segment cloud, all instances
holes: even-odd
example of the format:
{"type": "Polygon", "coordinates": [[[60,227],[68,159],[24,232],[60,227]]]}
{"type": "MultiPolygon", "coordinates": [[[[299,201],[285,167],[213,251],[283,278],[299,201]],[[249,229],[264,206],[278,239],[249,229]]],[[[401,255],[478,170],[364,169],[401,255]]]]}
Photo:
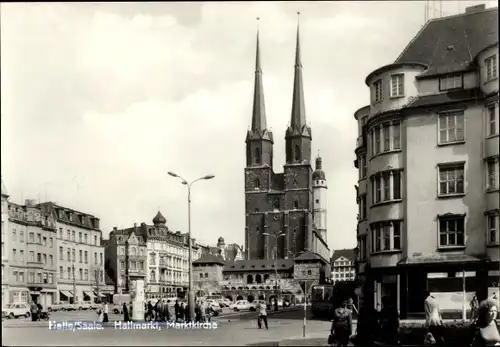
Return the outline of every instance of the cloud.
{"type": "Polygon", "coordinates": [[[290,116],[297,11],[301,12],[301,31],[307,117],[313,129],[313,151],[320,149],[329,183],[329,243],[331,248],[352,247],[355,243],[357,205],[353,186],[358,180],[352,161],[357,129],[352,113],[368,102],[368,93],[364,83],[365,76],[380,65],[392,62],[422,25],[420,2],[393,3],[291,3],[251,2],[246,3],[83,3],[1,4],[2,174],[13,200],[19,202],[24,198],[49,198],[67,206],[100,216],[105,235],[115,226],[126,227],[135,222],[149,222],[160,208],[173,230],[187,230],[186,188],[165,172],[174,170],[189,180],[211,173],[216,176],[213,180],[197,182],[193,189],[193,232],[198,239],[211,244],[221,235],[229,242],[244,243],[244,213],[243,170],[245,163],[245,134],[250,123],[255,51],[256,17],[260,17],[261,46],[268,123],[275,134],[275,170],[280,172],[284,157],[284,132],[290,116]]]}

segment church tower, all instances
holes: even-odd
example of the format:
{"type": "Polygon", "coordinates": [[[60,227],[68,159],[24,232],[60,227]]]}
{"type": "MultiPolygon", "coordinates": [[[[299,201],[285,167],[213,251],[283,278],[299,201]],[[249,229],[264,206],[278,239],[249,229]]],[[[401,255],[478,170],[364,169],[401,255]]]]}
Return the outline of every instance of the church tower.
{"type": "Polygon", "coordinates": [[[294,74],[294,81],[292,103],[291,117],[289,126],[286,130],[285,143],[286,141],[286,162],[284,170],[285,209],[289,211],[288,225],[291,234],[290,238],[296,242],[292,249],[312,250],[312,178],[311,155],[311,129],[306,123],[306,118],[303,83],[300,41],[300,32],[298,23],[297,29],[294,74]]]}
{"type": "Polygon", "coordinates": [[[319,155],[316,159],[316,166],[312,176],[313,184],[313,196],[314,200],[313,207],[313,211],[314,223],[317,230],[320,234],[322,239],[327,243],[327,186],[325,173],[322,169],[322,159],[319,155]]]}
{"type": "Polygon", "coordinates": [[[254,81],[253,106],[251,128],[247,131],[246,142],[245,194],[246,206],[246,220],[245,241],[246,259],[258,259],[264,257],[262,252],[264,246],[262,233],[264,232],[265,218],[262,202],[266,201],[267,195],[271,188],[273,172],[273,137],[272,132],[268,129],[267,124],[261,66],[259,36],[257,31],[255,72],[254,81]]]}

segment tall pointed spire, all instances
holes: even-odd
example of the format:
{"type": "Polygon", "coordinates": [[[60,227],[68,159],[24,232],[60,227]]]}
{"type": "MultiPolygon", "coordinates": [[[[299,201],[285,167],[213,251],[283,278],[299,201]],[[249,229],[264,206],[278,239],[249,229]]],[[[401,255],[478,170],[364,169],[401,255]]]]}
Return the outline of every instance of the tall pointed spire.
{"type": "MultiPolygon", "coordinates": [[[[256,63],[255,70],[254,91],[253,106],[252,119],[252,125],[251,130],[254,132],[259,132],[261,133],[265,130],[267,130],[267,123],[265,107],[265,103],[263,87],[262,74],[260,53],[259,30],[257,28],[256,53],[256,63]]],[[[261,18],[257,18],[258,21],[261,18]]]]}
{"type": "Polygon", "coordinates": [[[298,11],[297,34],[296,41],[295,64],[294,84],[293,91],[293,96],[291,118],[290,126],[292,129],[301,131],[306,124],[305,106],[303,85],[302,68],[300,46],[300,14],[298,11]]]}

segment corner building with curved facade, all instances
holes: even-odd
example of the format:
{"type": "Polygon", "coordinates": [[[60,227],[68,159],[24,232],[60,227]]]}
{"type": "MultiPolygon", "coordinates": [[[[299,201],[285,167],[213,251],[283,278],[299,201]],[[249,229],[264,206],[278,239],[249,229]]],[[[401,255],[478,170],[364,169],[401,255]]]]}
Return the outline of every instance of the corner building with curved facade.
{"type": "Polygon", "coordinates": [[[481,299],[496,294],[499,298],[499,124],[498,101],[498,8],[487,9],[482,5],[469,8],[462,14],[430,20],[407,46],[394,63],[379,68],[369,74],[365,81],[370,91],[370,104],[356,111],[354,116],[360,128],[355,151],[359,178],[357,197],[359,209],[357,234],[358,240],[358,275],[364,284],[364,303],[377,308],[383,296],[387,296],[394,302],[403,318],[424,312],[424,292],[428,289],[438,301],[443,314],[461,314],[475,294],[481,299]]]}

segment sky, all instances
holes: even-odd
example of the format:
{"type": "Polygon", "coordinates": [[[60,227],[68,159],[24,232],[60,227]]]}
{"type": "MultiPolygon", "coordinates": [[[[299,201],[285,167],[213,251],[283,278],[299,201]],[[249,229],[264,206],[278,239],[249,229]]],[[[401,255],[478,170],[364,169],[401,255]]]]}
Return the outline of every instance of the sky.
{"type": "MultiPolygon", "coordinates": [[[[364,82],[366,76],[380,66],[392,63],[424,24],[425,1],[356,2],[124,3],[1,3],[1,150],[2,178],[13,202],[22,203],[24,199],[51,200],[61,205],[100,217],[104,237],[116,226],[120,228],[143,222],[149,223],[160,209],[171,230],[187,231],[187,191],[180,181],[166,174],[170,170],[190,181],[211,173],[215,179],[197,182],[192,188],[192,235],[200,242],[213,245],[221,235],[228,243],[244,244],[245,217],[244,192],[245,138],[251,120],[257,20],[259,16],[261,55],[268,125],[274,133],[274,170],[282,173],[284,160],[284,137],[291,110],[297,12],[300,12],[301,45],[307,120],[312,128],[314,156],[320,150],[328,183],[328,241],[330,249],[351,248],[356,244],[357,205],[355,191],[358,175],[353,165],[357,128],[353,112],[369,103],[369,92],[364,82]]],[[[462,13],[467,6],[484,3],[489,7],[496,6],[496,1],[441,1],[443,15],[462,13]]],[[[440,3],[433,1],[432,17],[439,16],[440,3]]]]}

